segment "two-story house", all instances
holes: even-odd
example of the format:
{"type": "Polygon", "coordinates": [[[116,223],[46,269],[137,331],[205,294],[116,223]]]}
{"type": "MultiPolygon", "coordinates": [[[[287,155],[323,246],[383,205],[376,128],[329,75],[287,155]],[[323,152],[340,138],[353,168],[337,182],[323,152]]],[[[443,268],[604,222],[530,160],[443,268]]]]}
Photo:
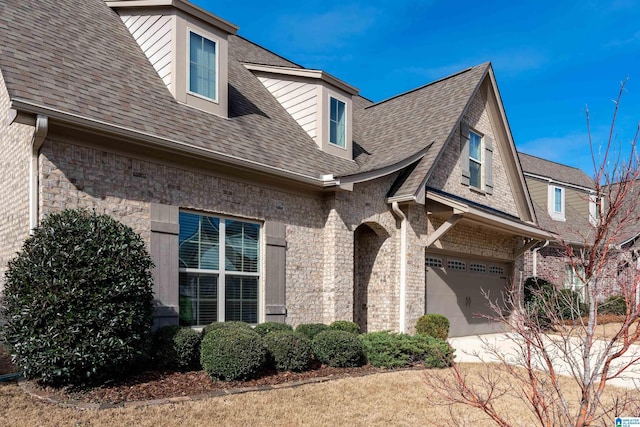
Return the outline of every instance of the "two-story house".
{"type": "Polygon", "coordinates": [[[418,317],[427,312],[443,313],[451,319],[452,336],[495,331],[494,325],[477,314],[487,313],[483,290],[496,298],[515,277],[515,262],[535,244],[549,239],[549,233],[539,229],[491,64],[481,64],[378,103],[361,96],[357,88],[321,70],[306,69],[236,34],[239,27],[184,0],[3,0],[0,15],[0,181],[0,274],[43,215],[66,208],[86,207],[110,214],[142,235],[155,262],[154,283],[157,322],[200,326],[214,321],[241,320],[249,322],[280,321],[292,324],[353,319],[365,330],[411,331],[418,317]]]}
{"type": "Polygon", "coordinates": [[[572,261],[567,256],[567,246],[576,248],[576,254],[579,254],[579,249],[593,244],[595,227],[599,212],[596,200],[593,180],[580,169],[568,166],[523,153],[518,153],[540,227],[552,233],[553,239],[536,245],[525,255],[524,272],[527,277],[540,277],[560,286],[577,291],[583,296],[584,283],[580,278],[583,274],[582,267],[576,259],[572,261]]]}

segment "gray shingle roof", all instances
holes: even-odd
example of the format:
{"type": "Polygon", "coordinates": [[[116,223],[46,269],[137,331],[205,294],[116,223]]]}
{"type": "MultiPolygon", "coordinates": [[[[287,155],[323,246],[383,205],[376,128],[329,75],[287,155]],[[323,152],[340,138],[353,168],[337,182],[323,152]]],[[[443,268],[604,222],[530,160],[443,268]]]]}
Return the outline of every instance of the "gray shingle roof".
{"type": "Polygon", "coordinates": [[[593,188],[594,185],[593,180],[580,169],[565,165],[551,161],[527,154],[520,152],[518,154],[524,172],[550,178],[556,181],[567,183],[587,188],[593,188]]]}
{"type": "Polygon", "coordinates": [[[229,120],[180,104],[174,99],[116,13],[101,0],[0,0],[0,65],[10,97],[49,109],[196,147],[305,176],[317,178],[326,174],[342,176],[379,169],[405,159],[434,142],[426,156],[397,188],[413,194],[430,169],[489,65],[478,66],[374,105],[363,97],[354,96],[354,119],[355,161],[345,160],[323,152],[267,90],[242,63],[295,67],[299,66],[239,36],[229,36],[229,120]]]}
{"type": "Polygon", "coordinates": [[[176,102],[118,16],[101,0],[8,0],[0,3],[0,35],[1,45],[0,64],[10,97],[25,100],[45,107],[170,139],[311,177],[329,173],[349,173],[357,170],[356,163],[324,153],[251,73],[238,61],[257,62],[291,66],[295,65],[238,37],[231,36],[229,68],[230,102],[230,120],[211,115],[176,102]]]}
{"type": "MultiPolygon", "coordinates": [[[[384,153],[388,157],[396,156],[404,150],[409,151],[433,143],[433,145],[415,168],[397,188],[393,195],[400,197],[413,195],[431,171],[450,136],[454,131],[466,108],[489,70],[490,64],[486,63],[468,69],[410,92],[367,108],[369,115],[364,119],[368,126],[365,138],[372,141],[370,145],[374,151],[384,153]]],[[[375,168],[375,160],[362,166],[375,168]]]]}

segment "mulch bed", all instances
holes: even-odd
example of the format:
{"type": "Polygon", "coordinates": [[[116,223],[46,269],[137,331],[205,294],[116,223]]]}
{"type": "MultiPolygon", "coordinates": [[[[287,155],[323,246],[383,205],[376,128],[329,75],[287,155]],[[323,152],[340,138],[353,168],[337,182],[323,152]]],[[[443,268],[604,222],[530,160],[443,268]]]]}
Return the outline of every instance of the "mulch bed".
{"type": "Polygon", "coordinates": [[[59,402],[84,402],[103,406],[118,405],[128,402],[139,401],[149,401],[203,395],[212,395],[216,392],[261,388],[265,390],[303,382],[315,379],[331,379],[352,376],[359,376],[375,373],[389,371],[368,365],[356,368],[334,368],[324,365],[316,366],[311,370],[299,373],[287,372],[268,372],[265,376],[247,381],[213,381],[204,371],[184,372],[145,372],[121,381],[95,388],[80,390],[66,389],[56,389],[49,387],[40,388],[31,382],[30,387],[35,393],[53,397],[59,402]]]}

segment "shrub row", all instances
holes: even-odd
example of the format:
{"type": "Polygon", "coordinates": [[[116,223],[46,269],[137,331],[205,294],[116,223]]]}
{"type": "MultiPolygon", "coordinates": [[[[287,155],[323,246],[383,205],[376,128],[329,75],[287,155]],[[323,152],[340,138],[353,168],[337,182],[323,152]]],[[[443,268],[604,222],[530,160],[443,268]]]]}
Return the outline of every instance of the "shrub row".
{"type": "Polygon", "coordinates": [[[451,366],[453,358],[453,350],[445,340],[426,335],[412,335],[384,331],[364,334],[360,337],[369,364],[377,367],[394,368],[404,367],[421,364],[429,368],[442,368],[451,366]]]}

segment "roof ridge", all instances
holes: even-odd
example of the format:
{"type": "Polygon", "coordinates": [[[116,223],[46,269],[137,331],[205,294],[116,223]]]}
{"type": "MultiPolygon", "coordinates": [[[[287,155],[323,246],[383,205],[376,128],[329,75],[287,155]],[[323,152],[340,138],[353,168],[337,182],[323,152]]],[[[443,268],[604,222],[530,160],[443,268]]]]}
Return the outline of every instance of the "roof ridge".
{"type": "Polygon", "coordinates": [[[412,93],[423,89],[433,85],[458,76],[462,74],[466,73],[474,69],[479,68],[483,66],[487,66],[491,62],[487,62],[469,67],[449,75],[420,86],[401,93],[377,102],[369,106],[365,107],[365,109],[372,108],[392,100],[412,93]]]}
{"type": "MultiPolygon", "coordinates": [[[[301,68],[302,69],[307,69],[307,68],[281,55],[247,38],[243,36],[238,34],[234,34],[233,36],[237,37],[273,55],[292,64],[297,67],[301,68]]],[[[269,65],[267,64],[261,64],[264,65],[269,65]]]]}

